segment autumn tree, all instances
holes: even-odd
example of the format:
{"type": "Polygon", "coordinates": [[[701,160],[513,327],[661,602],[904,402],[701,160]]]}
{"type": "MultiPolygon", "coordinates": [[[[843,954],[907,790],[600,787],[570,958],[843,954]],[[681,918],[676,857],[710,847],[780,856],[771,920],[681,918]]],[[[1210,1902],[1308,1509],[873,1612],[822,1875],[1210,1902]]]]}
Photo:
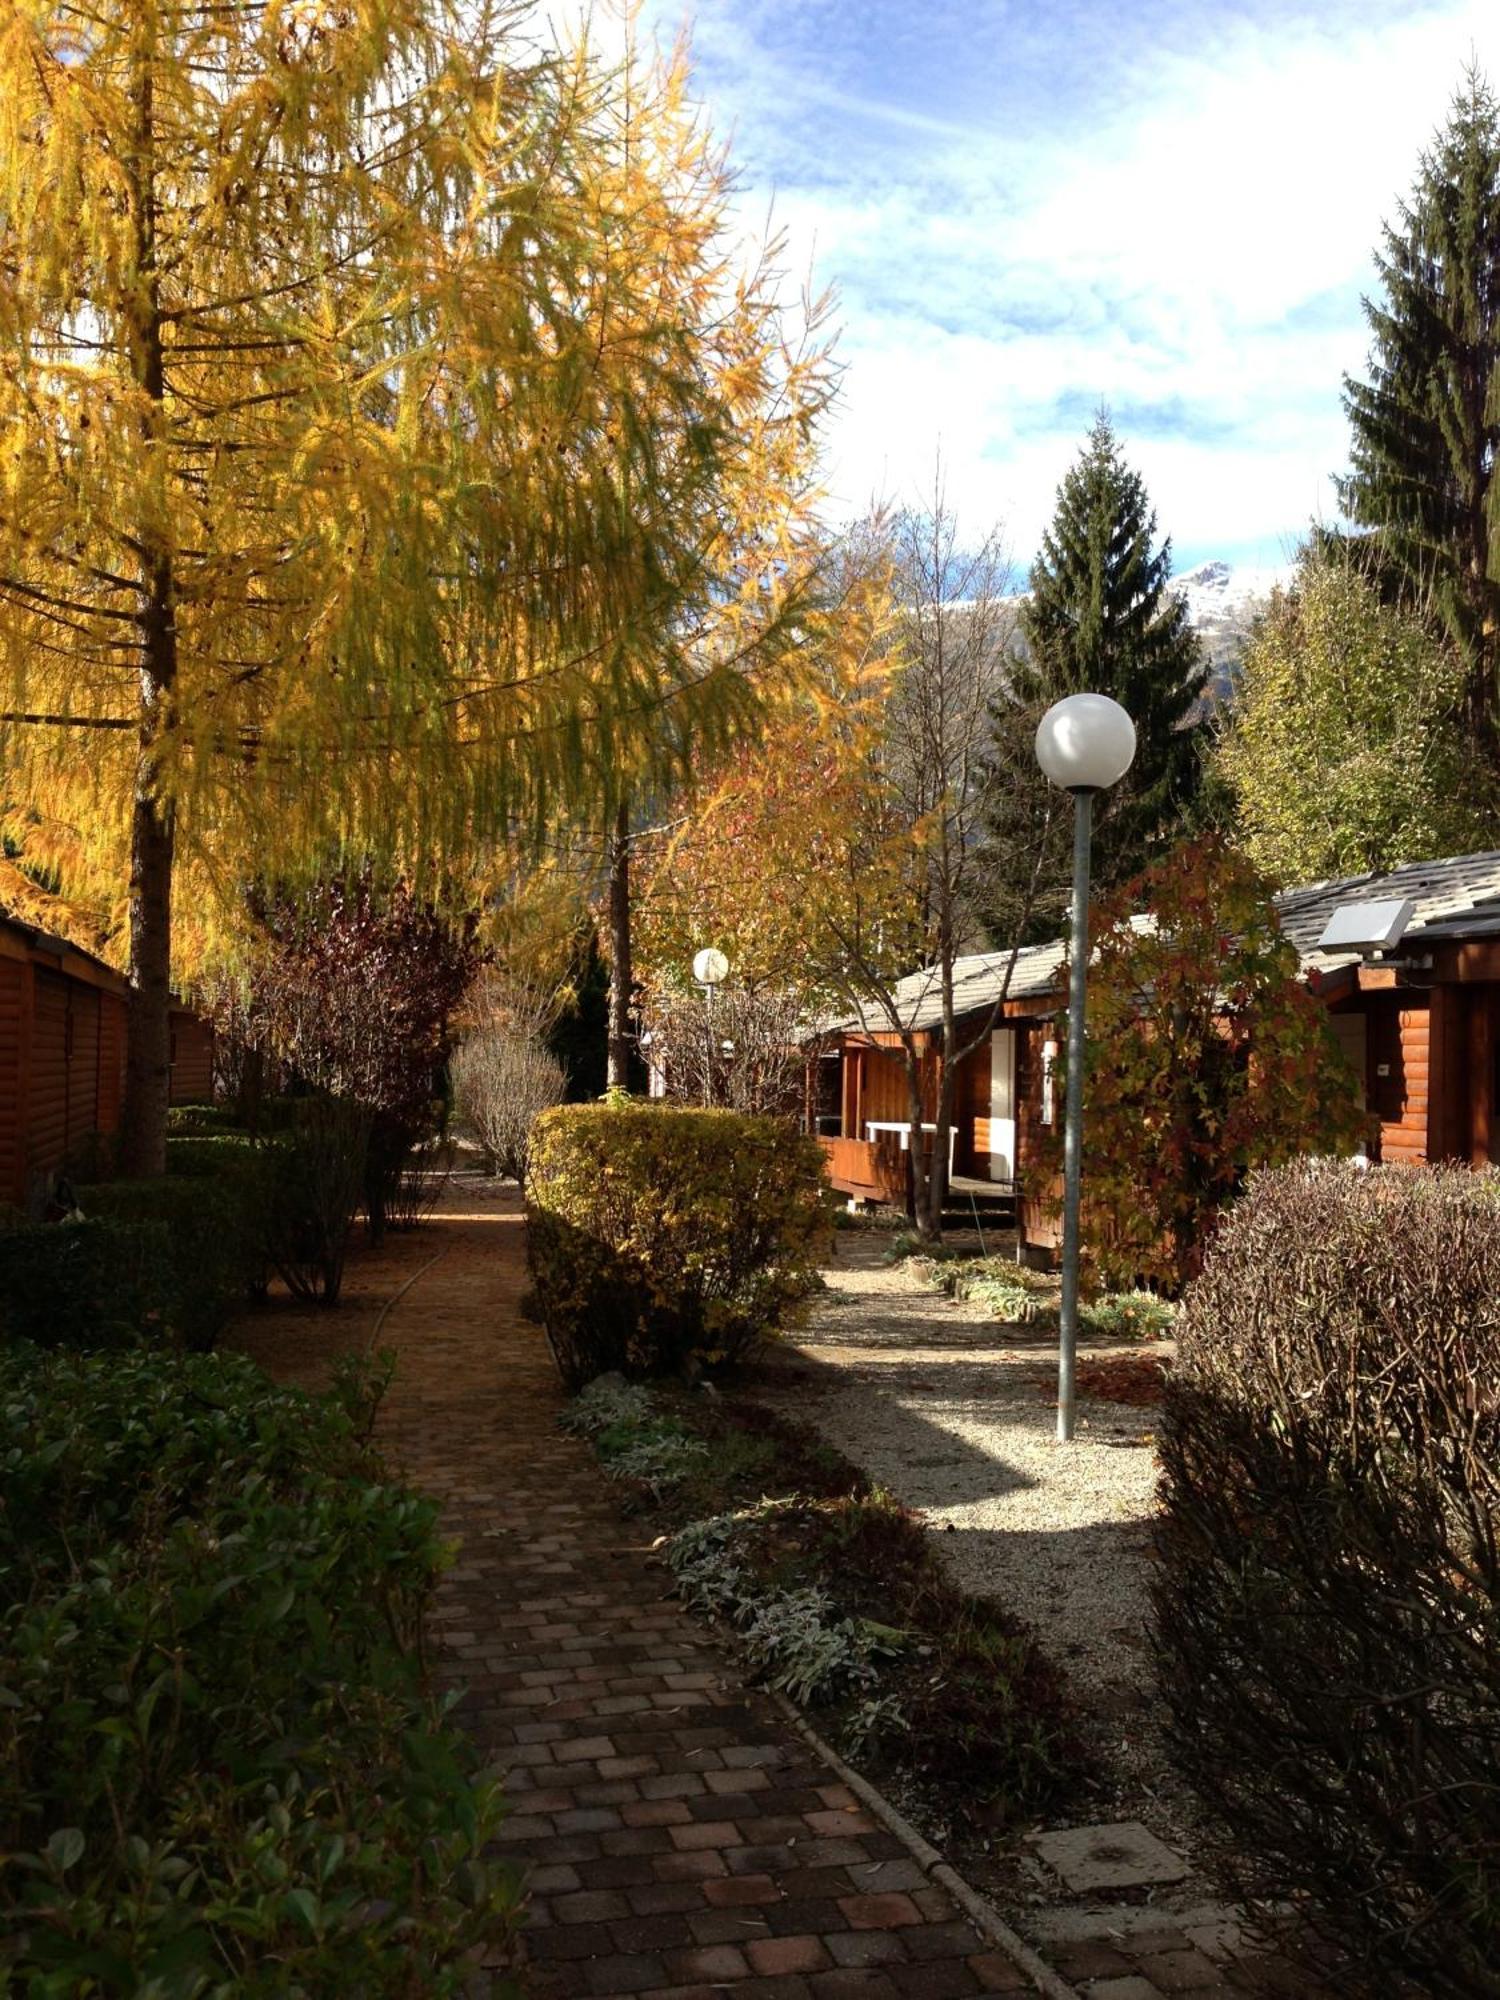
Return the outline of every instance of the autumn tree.
{"type": "Polygon", "coordinates": [[[1500,107],[1479,71],[1471,69],[1455,98],[1448,121],[1422,157],[1413,191],[1385,232],[1376,260],[1383,295],[1365,304],[1372,337],[1368,378],[1345,377],[1345,406],[1351,425],[1351,468],[1339,491],[1348,518],[1377,537],[1383,558],[1403,581],[1408,604],[1429,619],[1463,665],[1465,714],[1471,739],[1494,771],[1500,768],[1496,707],[1500,666],[1500,490],[1493,475],[1500,442],[1500,107]]]}
{"type": "Polygon", "coordinates": [[[3,745],[14,830],[108,908],[126,880],[132,1016],[123,1144],[131,1171],[158,1170],[164,1146],[174,886],[189,927],[236,902],[236,881],[344,848],[414,867],[543,822],[558,803],[612,810],[616,773],[645,747],[724,743],[757,703],[740,661],[801,587],[811,426],[827,390],[821,350],[784,341],[771,262],[741,272],[729,245],[726,168],[687,106],[684,60],[607,72],[585,47],[563,55],[537,46],[530,7],[405,0],[381,6],[104,3],[10,7],[0,21],[0,597],[10,692],[3,745]]]}
{"type": "MultiPolygon", "coordinates": [[[[1091,926],[1085,1087],[1083,1249],[1093,1276],[1104,1284],[1150,1283],[1174,1292],[1199,1265],[1217,1214],[1257,1167],[1278,1165],[1309,1151],[1349,1151],[1363,1134],[1354,1081],[1329,1027],[1325,1008],[1302,984],[1296,950],[1280,929],[1268,886],[1247,861],[1218,842],[1180,846],[1095,909],[1091,926]]],[[[1041,1171],[1049,1180],[1062,1169],[1060,1133],[1041,1171]]]]}
{"type": "MultiPolygon", "coordinates": [[[[867,1031],[893,1035],[905,1069],[909,1101],[915,1220],[924,1232],[939,1235],[946,1192],[947,1138],[960,1062],[986,1041],[1004,1004],[1008,975],[991,1010],[959,1022],[953,999],[957,958],[977,945],[997,858],[985,839],[1000,788],[1016,781],[1016,770],[994,750],[988,714],[1005,674],[1013,618],[1009,565],[998,533],[968,547],[940,493],[931,507],[864,530],[845,553],[855,581],[819,640],[827,678],[778,735],[695,807],[668,848],[653,895],[655,933],[684,964],[690,942],[719,944],[747,980],[781,981],[806,995],[806,1016],[843,1012],[867,1031]],[[935,1095],[930,1101],[920,1033],[897,989],[902,977],[924,967],[940,1014],[935,1095]]],[[[1030,849],[1007,855],[1022,896],[1038,869],[1030,849]]],[[[1031,758],[1031,742],[1012,739],[1013,756],[1031,758]]]]}
{"type": "Polygon", "coordinates": [[[1290,590],[1276,594],[1248,641],[1215,762],[1233,797],[1240,844],[1254,864],[1277,885],[1390,869],[1399,863],[1478,848],[1495,836],[1492,788],[1476,780],[1463,719],[1465,671],[1454,650],[1403,606],[1385,602],[1357,547],[1311,547],[1304,552],[1290,590]]]}
{"type": "Polygon", "coordinates": [[[250,896],[256,945],[247,980],[224,994],[236,1032],[292,1082],[358,1107],[369,1116],[363,1198],[371,1233],[378,1238],[413,1148],[430,1136],[459,1010],[486,962],[473,912],[458,915],[417,895],[403,881],[383,885],[368,867],[295,891],[259,891],[250,896]]]}

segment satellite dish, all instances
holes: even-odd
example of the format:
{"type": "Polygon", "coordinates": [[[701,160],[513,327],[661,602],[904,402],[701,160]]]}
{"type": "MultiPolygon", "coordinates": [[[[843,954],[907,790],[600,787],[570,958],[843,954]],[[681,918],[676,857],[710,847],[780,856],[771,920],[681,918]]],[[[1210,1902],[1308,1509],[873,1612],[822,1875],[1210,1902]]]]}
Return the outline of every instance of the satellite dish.
{"type": "Polygon", "coordinates": [[[729,969],[728,960],[722,951],[712,946],[697,951],[692,963],[693,977],[697,983],[710,988],[722,983],[727,976],[729,969]]]}

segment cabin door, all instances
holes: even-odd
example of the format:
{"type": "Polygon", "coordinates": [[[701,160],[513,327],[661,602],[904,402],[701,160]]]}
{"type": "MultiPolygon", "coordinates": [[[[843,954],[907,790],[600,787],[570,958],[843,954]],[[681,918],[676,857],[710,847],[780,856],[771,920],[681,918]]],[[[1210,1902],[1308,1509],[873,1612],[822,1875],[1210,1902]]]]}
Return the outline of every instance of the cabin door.
{"type": "Polygon", "coordinates": [[[991,1180],[1012,1180],[1016,1171],[1016,1122],[1015,1099],[1016,1031],[1005,1027],[992,1032],[989,1119],[989,1176],[991,1180]]]}

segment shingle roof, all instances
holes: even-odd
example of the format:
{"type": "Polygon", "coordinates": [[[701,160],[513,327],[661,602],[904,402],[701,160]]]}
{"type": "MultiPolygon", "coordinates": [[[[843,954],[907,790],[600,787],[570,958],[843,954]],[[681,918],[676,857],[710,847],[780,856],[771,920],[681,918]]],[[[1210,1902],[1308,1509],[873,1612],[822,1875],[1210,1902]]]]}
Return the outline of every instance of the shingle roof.
{"type": "Polygon", "coordinates": [[[1298,949],[1304,972],[1332,970],[1359,961],[1357,951],[1319,952],[1316,944],[1335,908],[1348,901],[1407,897],[1417,906],[1399,949],[1404,951],[1445,938],[1493,934],[1500,921],[1500,899],[1500,849],[1473,854],[1408,863],[1391,870],[1301,885],[1274,898],[1283,929],[1298,949]]]}
{"type": "MultiPolygon", "coordinates": [[[[1298,950],[1303,973],[1328,972],[1359,962],[1357,951],[1319,952],[1317,942],[1335,908],[1353,899],[1410,898],[1417,907],[1401,945],[1403,950],[1458,938],[1500,935],[1500,849],[1407,864],[1382,874],[1370,873],[1301,885],[1278,894],[1274,900],[1284,932],[1298,950]]],[[[959,1018],[995,1005],[1011,957],[1008,950],[962,957],[954,964],[954,1004],[959,1018]]],[[[1008,999],[1038,998],[1055,994],[1067,950],[1061,941],[1019,949],[1007,992],[1008,999]]],[[[905,1026],[924,1030],[942,1023],[940,971],[935,965],[909,975],[898,983],[892,993],[905,1026]]],[[[892,1023],[873,1005],[863,1021],[850,1017],[825,1024],[824,1032],[888,1031],[892,1023]]]]}

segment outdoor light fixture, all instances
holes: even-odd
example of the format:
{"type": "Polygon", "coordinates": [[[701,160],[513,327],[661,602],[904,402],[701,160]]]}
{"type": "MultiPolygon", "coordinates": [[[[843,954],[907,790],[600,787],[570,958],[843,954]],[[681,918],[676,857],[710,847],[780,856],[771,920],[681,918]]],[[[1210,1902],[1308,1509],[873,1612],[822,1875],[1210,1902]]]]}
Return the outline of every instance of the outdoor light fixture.
{"type": "Polygon", "coordinates": [[[1064,1124],[1064,1231],[1059,1351],[1058,1440],[1067,1441],[1073,1437],[1079,1276],[1079,1221],[1081,1182],[1081,1143],[1091,831],[1094,794],[1117,783],[1130,768],[1136,749],[1136,732],[1130,716],[1117,702],[1098,693],[1079,693],[1055,703],[1042,718],[1035,739],[1036,756],[1043,773],[1054,785],[1073,794],[1075,805],[1067,1060],[1064,1124]]]}
{"type": "Polygon", "coordinates": [[[704,989],[706,1004],[707,1056],[703,1085],[703,1097],[705,1108],[711,1104],[714,1061],[713,1009],[715,990],[728,976],[729,963],[724,953],[716,947],[704,947],[696,953],[691,964],[694,981],[704,989]]]}

